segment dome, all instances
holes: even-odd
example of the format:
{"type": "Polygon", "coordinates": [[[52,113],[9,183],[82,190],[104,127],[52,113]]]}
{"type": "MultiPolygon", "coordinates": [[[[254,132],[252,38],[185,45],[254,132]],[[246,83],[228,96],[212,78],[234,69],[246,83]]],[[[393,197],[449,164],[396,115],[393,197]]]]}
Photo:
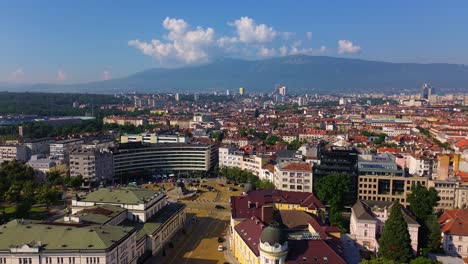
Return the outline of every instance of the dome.
{"type": "Polygon", "coordinates": [[[244,187],[244,191],[245,193],[249,193],[249,192],[254,190],[255,188],[253,184],[251,183],[253,182],[249,182],[245,184],[244,187]]]}
{"type": "Polygon", "coordinates": [[[263,243],[267,242],[269,245],[273,246],[278,243],[278,244],[283,245],[287,240],[286,236],[283,233],[280,229],[276,227],[268,226],[262,232],[260,238],[260,242],[263,243]]]}

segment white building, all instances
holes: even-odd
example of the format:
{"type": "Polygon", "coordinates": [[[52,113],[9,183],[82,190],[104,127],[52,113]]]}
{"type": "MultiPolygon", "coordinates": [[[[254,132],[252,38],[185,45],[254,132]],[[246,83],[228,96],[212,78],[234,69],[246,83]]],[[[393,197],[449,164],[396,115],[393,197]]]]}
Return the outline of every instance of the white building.
{"type": "Polygon", "coordinates": [[[84,142],[85,141],[81,138],[77,138],[79,139],[75,139],[61,140],[50,144],[50,156],[56,158],[60,160],[64,160],[67,164],[68,163],[69,155],[71,151],[75,149],[79,149],[84,142]]]}
{"type": "Polygon", "coordinates": [[[456,210],[447,210],[444,214],[440,216],[438,220],[441,225],[442,237],[442,246],[445,252],[450,255],[455,256],[468,257],[468,209],[458,209],[456,210]]]}
{"type": "Polygon", "coordinates": [[[265,156],[247,155],[242,151],[237,150],[236,148],[225,147],[223,148],[219,148],[219,168],[225,167],[236,168],[249,171],[253,173],[258,176],[262,175],[263,167],[269,162],[269,157],[265,156]]]}
{"type": "MultiPolygon", "coordinates": [[[[378,238],[382,234],[385,222],[389,216],[392,202],[384,201],[366,201],[358,200],[351,209],[350,228],[350,233],[358,244],[370,251],[376,253],[379,247],[378,242],[378,238]]],[[[408,211],[402,207],[403,218],[407,224],[413,250],[416,253],[418,249],[418,240],[419,224],[408,211]]]]}
{"type": "Polygon", "coordinates": [[[409,173],[412,175],[431,177],[433,173],[437,171],[437,162],[432,157],[428,157],[419,155],[409,155],[406,159],[406,165],[409,169],[409,173]]]}
{"type": "Polygon", "coordinates": [[[277,189],[285,191],[308,192],[312,192],[313,188],[313,183],[312,164],[304,162],[283,162],[275,165],[274,174],[274,179],[273,183],[277,189]]]}
{"type": "Polygon", "coordinates": [[[14,160],[23,161],[23,162],[28,160],[28,156],[27,149],[25,146],[21,145],[3,145],[1,146],[0,147],[0,163],[6,161],[10,161],[14,160]]]}

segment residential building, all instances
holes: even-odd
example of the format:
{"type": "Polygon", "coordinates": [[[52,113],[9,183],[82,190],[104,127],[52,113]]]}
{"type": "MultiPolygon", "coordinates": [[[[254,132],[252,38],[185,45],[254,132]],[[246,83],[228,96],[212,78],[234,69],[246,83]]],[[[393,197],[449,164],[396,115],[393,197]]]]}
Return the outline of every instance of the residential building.
{"type": "Polygon", "coordinates": [[[304,162],[285,162],[276,164],[274,170],[274,180],[273,182],[276,188],[280,190],[287,191],[307,192],[311,193],[313,190],[313,181],[312,164],[304,162]]]}
{"type": "Polygon", "coordinates": [[[32,155],[43,154],[48,154],[50,150],[50,144],[53,143],[53,140],[49,138],[42,138],[40,139],[27,139],[22,141],[21,144],[25,146],[26,146],[28,153],[28,157],[31,157],[32,155]]]}
{"type": "MultiPolygon", "coordinates": [[[[378,252],[379,245],[378,241],[383,231],[385,222],[389,216],[393,202],[387,201],[367,201],[359,200],[351,207],[350,229],[350,233],[354,238],[356,242],[367,250],[376,253],[378,252]]],[[[402,206],[403,217],[408,226],[408,231],[410,235],[412,248],[415,255],[418,251],[418,234],[420,226],[413,215],[406,209],[402,206]]]]}
{"type": "Polygon", "coordinates": [[[134,117],[122,116],[111,116],[107,117],[104,117],[103,119],[103,123],[106,124],[116,124],[121,126],[126,125],[142,126],[148,123],[147,119],[143,118],[134,117]]]}
{"type": "Polygon", "coordinates": [[[28,161],[28,154],[26,146],[22,145],[0,145],[0,163],[6,161],[10,161],[15,160],[24,162],[28,161]]]}
{"type": "Polygon", "coordinates": [[[419,176],[432,177],[434,172],[437,171],[437,163],[433,157],[429,156],[420,155],[416,154],[412,154],[412,155],[407,156],[407,165],[410,174],[419,176]]]}
{"type": "Polygon", "coordinates": [[[219,155],[219,168],[226,167],[237,168],[249,171],[253,173],[259,177],[262,173],[263,166],[267,164],[270,160],[268,156],[247,155],[242,151],[236,148],[232,147],[222,147],[218,149],[219,155]]]}
{"type": "Polygon", "coordinates": [[[229,234],[230,249],[239,263],[273,264],[278,263],[282,264],[305,263],[332,263],[336,264],[347,263],[339,237],[340,235],[339,228],[323,225],[322,218],[326,207],[311,193],[292,192],[273,190],[251,191],[243,196],[231,197],[231,216],[229,234]]]}
{"type": "Polygon", "coordinates": [[[68,164],[70,151],[81,148],[81,145],[84,144],[84,139],[80,138],[76,138],[78,139],[70,139],[57,141],[53,143],[50,144],[50,156],[57,159],[62,160],[66,163],[68,164]]]}
{"type": "Polygon", "coordinates": [[[103,150],[89,149],[78,149],[70,152],[69,162],[70,176],[75,177],[82,176],[84,181],[89,184],[96,184],[109,182],[113,180],[113,157],[111,152],[103,150]]]}
{"type": "Polygon", "coordinates": [[[49,159],[51,158],[46,158],[45,155],[33,155],[29,161],[27,163],[29,166],[33,168],[35,173],[35,177],[37,181],[41,182],[45,180],[45,176],[46,174],[55,170],[56,166],[60,164],[61,162],[57,160],[49,159]]]}
{"type": "Polygon", "coordinates": [[[468,209],[455,209],[453,210],[447,210],[440,216],[438,220],[441,226],[442,238],[442,246],[446,254],[454,256],[468,257],[468,209]]]}

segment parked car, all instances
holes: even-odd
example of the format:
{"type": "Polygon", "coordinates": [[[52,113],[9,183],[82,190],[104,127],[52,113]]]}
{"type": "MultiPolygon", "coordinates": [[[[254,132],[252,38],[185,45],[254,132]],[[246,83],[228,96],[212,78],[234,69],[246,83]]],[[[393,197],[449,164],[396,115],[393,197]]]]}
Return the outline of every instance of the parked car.
{"type": "Polygon", "coordinates": [[[215,208],[218,209],[225,209],[225,207],[221,205],[215,205],[215,208]]]}
{"type": "Polygon", "coordinates": [[[218,246],[218,251],[223,251],[224,249],[225,248],[221,245],[218,246]]]}
{"type": "Polygon", "coordinates": [[[218,237],[218,243],[223,243],[224,242],[224,238],[222,237],[218,237]]]}

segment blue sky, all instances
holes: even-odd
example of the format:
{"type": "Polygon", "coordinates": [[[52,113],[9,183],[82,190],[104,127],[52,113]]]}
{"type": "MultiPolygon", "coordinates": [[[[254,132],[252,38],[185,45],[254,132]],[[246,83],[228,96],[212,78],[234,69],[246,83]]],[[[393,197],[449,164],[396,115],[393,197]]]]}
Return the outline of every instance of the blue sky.
{"type": "Polygon", "coordinates": [[[152,67],[176,67],[208,62],[219,57],[231,57],[251,59],[297,54],[323,55],[397,62],[443,62],[468,64],[468,1],[327,1],[176,1],[120,1],[100,0],[64,1],[54,0],[44,1],[0,0],[0,82],[32,83],[37,82],[68,83],[83,82],[122,77],[152,67]]]}

